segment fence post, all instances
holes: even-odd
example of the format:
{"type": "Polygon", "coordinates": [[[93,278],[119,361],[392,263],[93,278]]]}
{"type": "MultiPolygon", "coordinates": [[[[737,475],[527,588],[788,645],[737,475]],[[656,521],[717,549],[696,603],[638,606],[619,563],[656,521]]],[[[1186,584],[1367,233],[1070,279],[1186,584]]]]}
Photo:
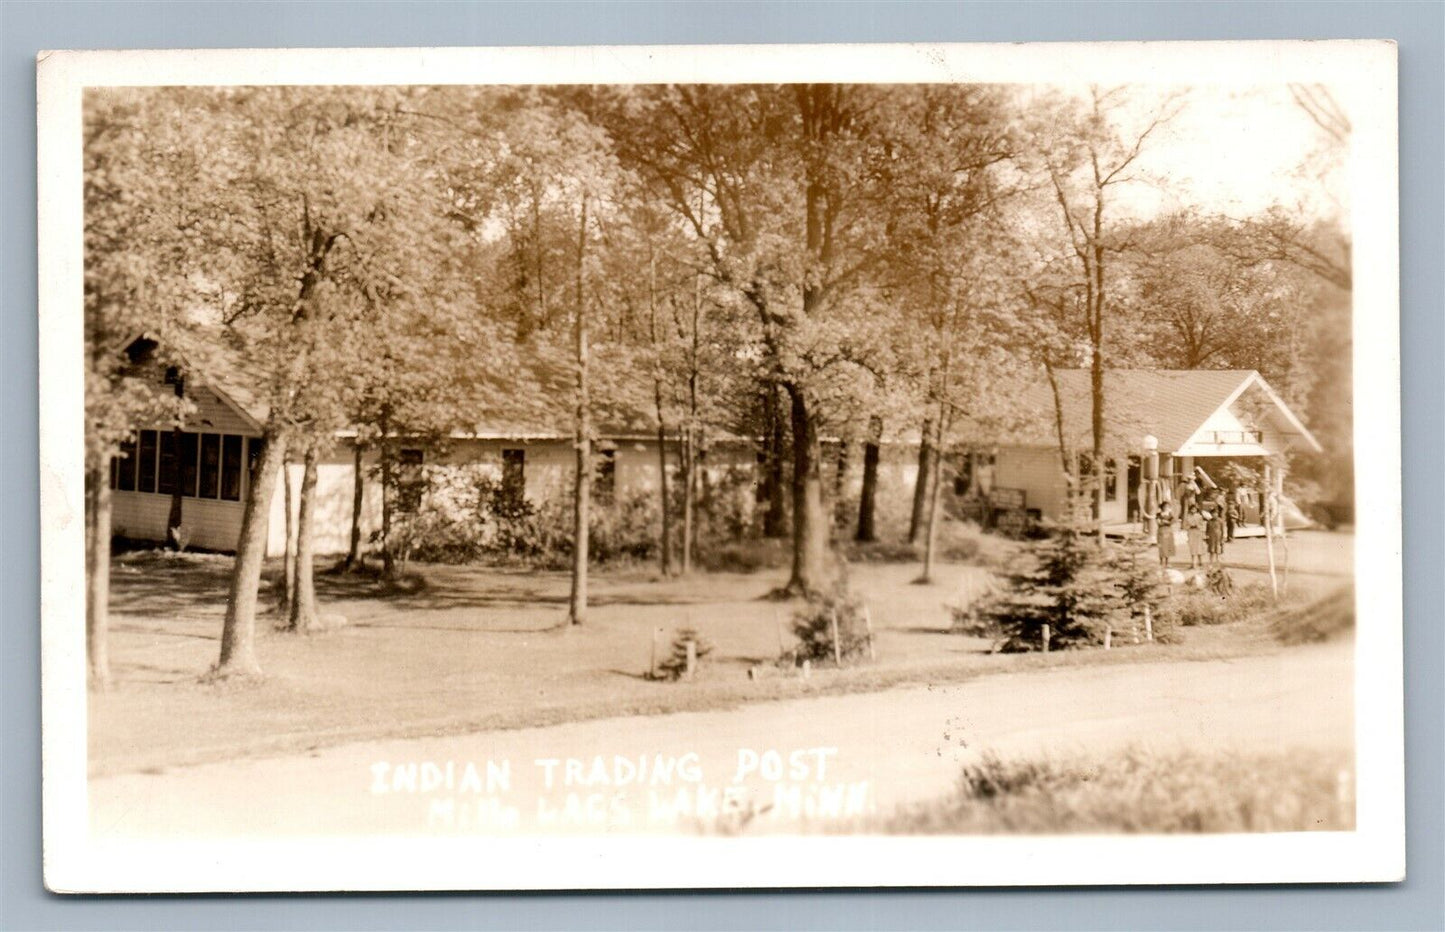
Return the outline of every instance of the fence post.
{"type": "Polygon", "coordinates": [[[1111,649],[1112,635],[1112,626],[1106,626],[1104,637],[1103,647],[1106,651],[1111,649]]]}
{"type": "Polygon", "coordinates": [[[836,607],[830,611],[830,624],[833,647],[833,652],[836,666],[841,667],[841,648],[836,607]]]}
{"type": "Polygon", "coordinates": [[[653,626],[651,640],[651,651],[649,675],[651,679],[657,679],[657,656],[659,635],[661,630],[658,626],[653,626]]]}
{"type": "Polygon", "coordinates": [[[1144,604],[1144,619],[1146,640],[1150,642],[1154,640],[1152,620],[1152,607],[1147,603],[1144,604]]]}
{"type": "Polygon", "coordinates": [[[697,645],[695,640],[691,639],[686,641],[686,657],[685,678],[690,680],[694,678],[697,660],[697,645]]]}
{"type": "Polygon", "coordinates": [[[876,652],[875,652],[873,631],[871,623],[871,613],[869,607],[865,603],[863,610],[869,656],[870,662],[876,661],[876,652]]]}
{"type": "Polygon", "coordinates": [[[1049,623],[1044,623],[1041,627],[1042,648],[1044,654],[1050,652],[1051,629],[1049,623]]]}

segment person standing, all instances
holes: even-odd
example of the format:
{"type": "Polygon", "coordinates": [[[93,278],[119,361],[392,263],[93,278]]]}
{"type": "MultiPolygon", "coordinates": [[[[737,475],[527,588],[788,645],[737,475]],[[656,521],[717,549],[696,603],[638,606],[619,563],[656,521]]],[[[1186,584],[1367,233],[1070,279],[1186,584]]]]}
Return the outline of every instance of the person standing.
{"type": "Polygon", "coordinates": [[[1195,569],[1202,566],[1205,552],[1204,523],[1201,513],[1197,505],[1190,505],[1184,519],[1184,527],[1186,532],[1188,549],[1190,558],[1190,568],[1195,569]]]}
{"type": "Polygon", "coordinates": [[[1225,520],[1223,514],[1223,502],[1216,502],[1216,507],[1205,513],[1205,532],[1210,567],[1221,565],[1225,532],[1225,520]]]}
{"type": "Polygon", "coordinates": [[[1224,499],[1224,508],[1226,541],[1230,542],[1234,541],[1235,528],[1240,518],[1240,511],[1238,490],[1231,486],[1224,499]]]}
{"type": "Polygon", "coordinates": [[[1175,543],[1173,517],[1173,511],[1170,503],[1166,501],[1160,504],[1156,517],[1157,529],[1156,528],[1157,547],[1161,568],[1168,569],[1171,560],[1175,554],[1175,543]]]}

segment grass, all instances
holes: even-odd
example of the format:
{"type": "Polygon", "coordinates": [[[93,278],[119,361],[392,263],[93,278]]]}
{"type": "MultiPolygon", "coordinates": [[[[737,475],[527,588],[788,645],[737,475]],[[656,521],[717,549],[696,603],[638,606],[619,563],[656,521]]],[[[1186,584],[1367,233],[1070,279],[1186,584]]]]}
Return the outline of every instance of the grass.
{"type": "MultiPolygon", "coordinates": [[[[584,627],[563,629],[569,580],[566,573],[460,566],[415,565],[416,585],[388,588],[366,574],[323,574],[316,577],[323,611],[347,616],[349,627],[314,638],[273,632],[276,615],[258,616],[257,654],[266,677],[244,688],[224,688],[199,681],[217,657],[231,558],[160,552],[119,556],[113,569],[111,656],[116,688],[90,697],[89,770],[98,774],[288,753],[355,740],[461,733],[609,717],[729,708],[743,703],[878,690],[901,685],[954,682],[985,674],[1083,665],[1221,658],[1280,649],[1264,621],[1191,629],[1181,645],[1115,643],[1118,649],[1010,657],[990,654],[991,641],[952,634],[949,605],[982,569],[942,563],[936,586],[911,586],[918,564],[857,564],[850,569],[851,582],[869,606],[879,660],[839,670],[816,664],[809,679],[773,666],[774,659],[795,645],[790,605],[764,598],[786,578],[784,568],[664,579],[648,567],[594,573],[592,608],[584,627]],[[681,628],[693,628],[714,647],[692,682],[661,682],[648,676],[655,629],[660,661],[681,628]]],[[[1339,585],[1328,577],[1299,577],[1293,588],[1339,585]]]]}
{"type": "Polygon", "coordinates": [[[1352,585],[1337,590],[1325,598],[1311,604],[1291,606],[1270,616],[1270,629],[1276,640],[1283,644],[1291,645],[1318,642],[1339,636],[1353,629],[1355,621],[1354,588],[1352,585]]]}
{"type": "Polygon", "coordinates": [[[906,807],[871,827],[896,834],[950,834],[1191,833],[1329,831],[1353,830],[1356,819],[1351,760],[1347,753],[1310,750],[1276,754],[1252,754],[1181,752],[1163,753],[1134,748],[1105,760],[1002,760],[991,756],[964,768],[954,794],[936,802],[906,807]]]}

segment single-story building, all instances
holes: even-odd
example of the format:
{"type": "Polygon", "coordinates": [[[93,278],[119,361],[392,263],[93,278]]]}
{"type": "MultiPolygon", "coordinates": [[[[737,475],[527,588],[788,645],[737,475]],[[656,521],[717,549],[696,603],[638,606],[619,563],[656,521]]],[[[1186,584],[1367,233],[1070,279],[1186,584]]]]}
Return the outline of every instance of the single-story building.
{"type": "MultiPolygon", "coordinates": [[[[154,381],[156,391],[183,391],[195,409],[179,423],[143,426],[112,465],[113,530],[118,537],[165,542],[172,510],[179,504],[180,524],[189,547],[234,552],[266,418],[265,405],[238,383],[141,363],[136,376],[154,381]]],[[[1104,523],[1120,524],[1133,519],[1143,437],[1156,437],[1165,473],[1181,474],[1199,465],[1265,457],[1301,447],[1320,450],[1312,435],[1256,372],[1217,370],[1166,371],[1122,370],[1106,373],[1106,441],[1104,523]]],[[[1019,395],[1019,424],[1003,436],[969,437],[945,460],[949,510],[964,514],[981,502],[1020,515],[1056,520],[1065,514],[1068,487],[1062,467],[1053,393],[1045,380],[1019,395]]],[[[428,448],[398,440],[394,448],[401,473],[431,467],[470,466],[539,503],[570,485],[576,456],[570,432],[531,424],[481,425],[428,448]]],[[[356,448],[356,434],[342,431],[322,457],[318,470],[316,552],[345,552],[349,543],[359,468],[363,541],[380,529],[382,513],[377,450],[356,448]]],[[[639,424],[600,424],[594,450],[599,503],[658,489],[658,435],[639,424]]],[[[733,512],[752,515],[763,502],[759,446],[747,437],[713,436],[702,465],[711,487],[733,497],[733,512]]],[[[1089,373],[1070,369],[1057,373],[1066,448],[1077,462],[1091,446],[1089,373]]],[[[903,512],[917,476],[917,442],[903,435],[884,441],[878,495],[903,512]]],[[[824,448],[825,485],[855,501],[861,482],[861,455],[842,456],[835,440],[824,448]]],[[[267,555],[280,555],[285,550],[285,482],[279,482],[268,514],[267,555]]],[[[294,458],[286,465],[293,488],[300,490],[302,464],[294,458]]],[[[679,442],[667,440],[669,470],[678,469],[679,442]]],[[[391,500],[402,512],[417,505],[402,495],[391,500]]]]}
{"type": "MultiPolygon", "coordinates": [[[[1218,473],[1223,485],[1223,467],[1231,461],[1254,465],[1292,450],[1322,450],[1316,439],[1256,370],[1109,370],[1104,374],[1105,442],[1103,524],[1122,525],[1137,519],[1140,458],[1148,437],[1158,446],[1161,476],[1185,476],[1200,468],[1218,473]]],[[[1066,517],[1070,487],[1063,466],[1066,450],[1075,476],[1088,474],[1092,448],[1092,398],[1090,374],[1087,370],[1057,370],[1058,406],[1050,383],[1042,377],[1020,394],[1017,405],[1022,415],[1017,426],[983,444],[988,451],[960,455],[955,490],[961,499],[971,496],[1001,501],[1034,517],[1053,521],[1066,517]]]]}

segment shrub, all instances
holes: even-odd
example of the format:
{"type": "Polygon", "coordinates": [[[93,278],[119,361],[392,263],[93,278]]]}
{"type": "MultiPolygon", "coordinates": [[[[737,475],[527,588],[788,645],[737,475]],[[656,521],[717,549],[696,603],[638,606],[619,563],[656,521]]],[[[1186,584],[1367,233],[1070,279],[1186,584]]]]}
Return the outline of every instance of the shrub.
{"type": "Polygon", "coordinates": [[[1037,760],[1001,760],[991,755],[964,768],[954,795],[933,803],[908,807],[882,822],[884,830],[896,833],[1198,833],[1351,830],[1356,822],[1349,754],[1295,750],[1287,754],[1169,753],[1132,749],[1105,759],[1037,760]]]}
{"type": "Polygon", "coordinates": [[[786,565],[791,558],[790,542],[785,539],[761,538],[704,546],[694,555],[698,565],[709,571],[747,573],[786,565]]]}
{"type": "Polygon", "coordinates": [[[1323,598],[1308,604],[1291,607],[1278,613],[1271,623],[1271,632],[1274,638],[1284,644],[1299,644],[1323,641],[1353,629],[1355,621],[1355,603],[1353,586],[1346,586],[1330,593],[1323,598]]]}
{"type": "Polygon", "coordinates": [[[1163,602],[1156,616],[1161,624],[1185,627],[1205,625],[1233,624],[1269,612],[1274,606],[1274,600],[1267,586],[1255,584],[1235,587],[1228,594],[1222,595],[1209,588],[1202,589],[1184,588],[1176,591],[1163,602]]]}
{"type": "Polygon", "coordinates": [[[659,664],[658,671],[662,678],[676,680],[681,678],[687,673],[687,646],[690,641],[694,646],[694,660],[700,665],[703,658],[712,652],[713,646],[701,637],[695,629],[688,627],[680,629],[672,642],[670,655],[659,664]]]}
{"type": "Polygon", "coordinates": [[[871,639],[864,616],[866,609],[861,599],[841,583],[833,592],[814,597],[794,613],[793,633],[800,641],[793,654],[795,664],[807,660],[817,663],[834,661],[840,657],[845,662],[863,656],[868,652],[871,639]],[[836,657],[834,647],[834,633],[835,617],[838,647],[836,657]]]}

